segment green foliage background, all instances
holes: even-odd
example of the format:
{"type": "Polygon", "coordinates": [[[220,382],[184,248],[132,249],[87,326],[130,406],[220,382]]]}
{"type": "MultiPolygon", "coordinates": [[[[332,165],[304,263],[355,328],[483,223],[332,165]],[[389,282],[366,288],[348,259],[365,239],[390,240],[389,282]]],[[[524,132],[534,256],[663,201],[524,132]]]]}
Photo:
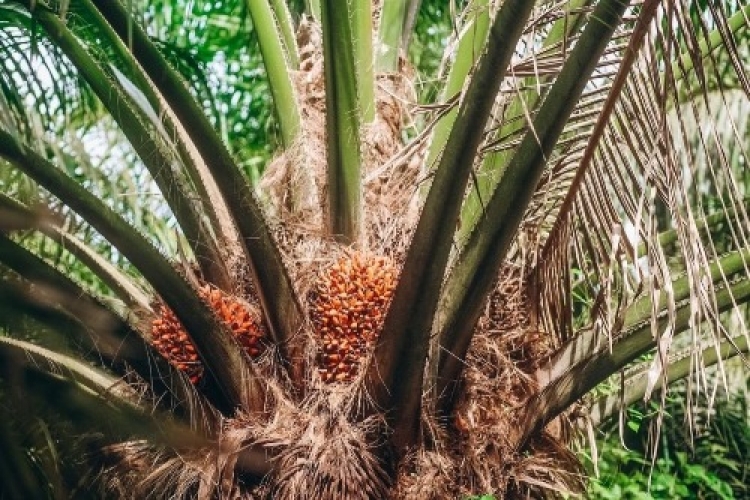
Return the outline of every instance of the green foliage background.
{"type": "Polygon", "coordinates": [[[677,498],[728,500],[750,498],[750,426],[748,422],[748,407],[747,390],[739,389],[736,394],[721,394],[711,407],[704,399],[700,403],[701,407],[692,409],[698,416],[693,436],[686,425],[685,384],[679,384],[669,396],[664,411],[657,452],[654,457],[649,436],[660,416],[656,404],[637,404],[626,411],[622,439],[616,422],[610,422],[599,442],[598,478],[588,451],[582,451],[591,474],[587,497],[594,499],[663,500],[677,498]]]}

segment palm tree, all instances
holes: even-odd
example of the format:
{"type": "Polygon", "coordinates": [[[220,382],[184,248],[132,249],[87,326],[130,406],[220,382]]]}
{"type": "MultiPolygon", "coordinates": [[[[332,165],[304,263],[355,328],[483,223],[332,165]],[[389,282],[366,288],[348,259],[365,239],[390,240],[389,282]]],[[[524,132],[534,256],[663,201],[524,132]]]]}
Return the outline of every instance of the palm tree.
{"type": "MultiPolygon", "coordinates": [[[[2,161],[0,289],[9,335],[0,338],[2,376],[13,393],[42,401],[86,431],[99,430],[86,481],[122,497],[445,498],[469,494],[538,495],[579,488],[578,464],[569,451],[571,429],[603,419],[673,380],[690,376],[699,384],[703,367],[748,352],[741,305],[749,299],[746,186],[747,128],[732,106],[747,107],[747,7],[735,2],[588,0],[550,2],[469,0],[461,3],[436,83],[417,95],[408,53],[420,1],[310,0],[303,8],[276,0],[151,2],[151,10],[119,0],[5,0],[0,2],[3,54],[0,76],[0,157],[2,161]],[[246,100],[216,100],[228,84],[241,97],[241,78],[256,61],[258,43],[280,145],[258,182],[253,158],[273,148],[267,135],[248,152],[246,100]],[[171,14],[182,24],[175,34],[202,51],[208,41],[195,33],[207,24],[225,30],[209,41],[226,65],[194,66],[162,28],[171,14]],[[623,389],[608,396],[601,383],[623,380],[623,389]],[[249,15],[253,29],[238,20],[237,8],[249,15]]],[[[22,470],[11,492],[37,494],[22,470]]],[[[21,467],[8,451],[3,471],[21,467]]]]}

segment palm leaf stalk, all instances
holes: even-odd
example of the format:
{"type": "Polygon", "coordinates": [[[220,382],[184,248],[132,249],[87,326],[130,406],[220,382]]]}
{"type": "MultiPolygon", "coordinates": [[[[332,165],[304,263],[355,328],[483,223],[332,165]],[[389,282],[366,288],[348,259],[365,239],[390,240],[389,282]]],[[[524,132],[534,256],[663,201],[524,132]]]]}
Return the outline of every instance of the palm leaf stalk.
{"type": "Polygon", "coordinates": [[[372,114],[372,106],[363,100],[365,96],[359,83],[360,77],[365,76],[356,63],[369,64],[356,57],[364,43],[357,42],[357,36],[371,37],[371,32],[361,32],[356,24],[362,16],[357,11],[365,7],[357,4],[368,2],[347,2],[343,4],[332,0],[321,2],[321,21],[324,31],[323,39],[326,93],[326,133],[328,170],[329,202],[329,222],[332,234],[350,243],[358,240],[361,223],[361,155],[359,138],[361,123],[368,113],[372,114]]]}
{"type": "MultiPolygon", "coordinates": [[[[90,0],[77,2],[76,7],[84,18],[93,24],[106,39],[118,57],[124,61],[127,76],[114,72],[120,81],[130,78],[138,91],[130,91],[124,84],[122,89],[131,94],[131,104],[142,112],[142,118],[161,134],[163,139],[167,145],[173,144],[188,176],[201,200],[211,199],[211,203],[202,203],[201,208],[209,217],[215,240],[222,242],[224,248],[218,249],[230,261],[235,258],[236,250],[239,246],[236,230],[218,193],[218,189],[212,177],[206,171],[205,165],[195,150],[195,146],[190,139],[172,110],[130,52],[124,40],[120,39],[90,0]],[[142,94],[147,102],[139,99],[142,94]]],[[[234,277],[230,277],[231,269],[205,273],[205,277],[221,288],[228,289],[236,286],[234,277]]],[[[216,269],[216,264],[212,263],[208,270],[216,269]]]]}
{"type": "MultiPolygon", "coordinates": [[[[532,399],[526,409],[528,416],[534,415],[522,428],[518,442],[520,448],[533,432],[543,426],[581,396],[589,391],[611,374],[616,372],[656,345],[651,328],[651,304],[644,300],[644,304],[635,303],[628,315],[622,330],[621,337],[617,342],[617,348],[610,351],[607,346],[595,350],[591,355],[587,356],[583,364],[568,365],[564,373],[547,383],[539,395],[532,399]]],[[[719,288],[716,293],[716,301],[717,313],[721,313],[749,300],[750,286],[742,280],[719,288]]],[[[746,252],[735,252],[723,258],[709,270],[713,278],[719,282],[730,279],[736,274],[746,274],[746,252]]],[[[673,312],[675,334],[690,328],[692,320],[689,304],[684,304],[685,298],[690,296],[688,278],[682,278],[675,283],[676,300],[683,301],[683,305],[673,312]]],[[[665,313],[659,322],[665,324],[668,320],[665,313]]],[[[735,351],[739,350],[735,344],[735,351]]]]}
{"type": "MultiPolygon", "coordinates": [[[[452,98],[460,93],[472,68],[476,62],[486,42],[490,24],[489,2],[484,0],[474,0],[468,12],[468,17],[465,21],[458,38],[455,59],[452,63],[446,77],[446,82],[442,90],[442,100],[448,103],[452,98]]],[[[444,148],[450,132],[454,124],[457,110],[452,109],[438,121],[433,132],[426,162],[429,168],[433,165],[444,148]]]]}
{"type": "Polygon", "coordinates": [[[418,438],[423,375],[429,344],[429,334],[436,312],[440,286],[451,248],[453,230],[459,213],[464,190],[470,174],[472,163],[482,138],[481,128],[474,125],[486,123],[504,72],[497,69],[507,67],[520,34],[522,23],[531,13],[531,3],[510,1],[503,4],[490,30],[488,49],[481,59],[460,106],[455,124],[442,155],[402,270],[401,278],[395,291],[392,304],[385,321],[380,341],[374,353],[375,360],[368,376],[368,391],[381,406],[392,409],[393,417],[401,422],[394,424],[396,446],[405,449],[414,445],[418,438]]]}
{"type": "MultiPolygon", "coordinates": [[[[601,396],[591,401],[588,416],[591,420],[592,425],[596,426],[617,414],[621,409],[626,408],[644,399],[650,388],[648,369],[648,363],[644,363],[645,366],[637,367],[631,370],[638,375],[629,377],[628,384],[621,393],[601,396]]],[[[721,341],[718,345],[706,347],[697,355],[703,366],[707,368],[727,361],[737,356],[742,356],[746,358],[750,348],[746,337],[738,336],[721,341]]],[[[675,354],[666,371],[665,376],[659,378],[654,388],[659,390],[666,384],[670,384],[689,377],[695,369],[692,350],[675,354]]]]}
{"type": "Polygon", "coordinates": [[[15,231],[36,228],[71,253],[97,275],[127,307],[134,311],[152,312],[149,297],[128,277],[82,241],[68,233],[58,224],[54,222],[54,216],[50,214],[37,213],[14,199],[0,193],[0,212],[4,220],[3,226],[0,231],[15,231]]]}
{"type": "Polygon", "coordinates": [[[125,376],[132,369],[144,380],[149,380],[153,391],[164,400],[164,404],[186,415],[207,411],[201,405],[185,406],[186,402],[194,399],[184,377],[158,353],[135,323],[134,318],[123,319],[89,294],[77,284],[30,252],[24,249],[5,236],[0,235],[0,262],[18,274],[23,280],[3,281],[3,304],[13,310],[21,311],[30,310],[29,314],[38,319],[43,318],[73,344],[93,357],[93,362],[105,361],[109,367],[125,376]],[[85,323],[80,322],[81,317],[89,318],[85,323]],[[62,304],[59,297],[66,297],[62,304]]]}
{"type": "Polygon", "coordinates": [[[407,14],[407,2],[384,2],[378,31],[379,49],[381,53],[377,60],[379,66],[377,71],[392,71],[396,70],[400,54],[405,18],[407,14]]]}
{"type": "Polygon", "coordinates": [[[278,31],[282,33],[283,45],[289,61],[289,65],[293,68],[299,67],[299,57],[298,50],[294,34],[294,27],[289,7],[287,3],[282,0],[272,0],[271,5],[276,23],[278,27],[278,31]]]}
{"type": "Polygon", "coordinates": [[[372,0],[357,0],[352,3],[352,9],[350,21],[352,41],[354,51],[355,69],[359,110],[364,124],[371,123],[375,118],[375,80],[374,67],[375,61],[373,51],[373,23],[372,0]]]}
{"type": "MultiPolygon", "coordinates": [[[[483,205],[495,189],[512,158],[515,149],[506,149],[502,145],[517,138],[522,133],[527,121],[538,107],[554,77],[541,75],[535,78],[527,78],[519,82],[517,94],[507,106],[503,113],[504,118],[487,145],[488,150],[477,170],[474,187],[470,190],[462,212],[462,221],[460,239],[461,243],[465,243],[484,209],[483,205]]],[[[591,7],[593,2],[589,0],[582,0],[571,2],[565,16],[554,24],[547,35],[540,51],[542,55],[560,45],[570,44],[572,37],[583,25],[585,16],[582,11],[591,7]]],[[[544,64],[544,56],[542,60],[532,62],[536,64],[544,64]]],[[[564,46],[562,51],[565,56],[566,49],[564,46]]]]}
{"type": "MultiPolygon", "coordinates": [[[[212,82],[238,67],[221,48],[251,41],[222,39],[186,50],[209,61],[209,84],[183,79],[167,34],[120,0],[75,0],[59,3],[1,0],[0,42],[9,55],[0,67],[0,305],[3,311],[0,380],[16,394],[39,393],[62,419],[77,419],[76,431],[97,428],[96,417],[113,423],[91,439],[98,447],[81,482],[103,488],[111,497],[204,498],[453,498],[488,493],[504,498],[542,497],[552,491],[581,491],[580,465],[568,449],[570,428],[586,395],[625,369],[625,392],[593,403],[598,420],[675,379],[696,374],[695,359],[708,366],[747,350],[747,331],[728,333],[727,323],[747,312],[750,227],[742,183],[749,135],[728,104],[748,101],[742,41],[747,9],[730,4],[611,0],[562,2],[540,5],[520,0],[464,2],[455,42],[445,45],[449,73],[438,78],[438,101],[422,108],[411,103],[432,93],[413,94],[408,46],[413,17],[438,8],[431,1],[365,0],[306,2],[298,37],[294,31],[300,3],[266,0],[244,2],[262,58],[282,145],[257,187],[251,184],[234,155],[233,135],[221,135],[205,110],[231,115],[246,95],[224,96],[212,82]],[[156,238],[129,222],[130,214],[98,193],[106,177],[151,169],[171,228],[191,245],[191,253],[166,257],[155,245],[156,238]],[[72,74],[96,95],[90,112],[69,120],[61,101],[77,107],[87,93],[35,77],[14,89],[32,65],[24,40],[33,32],[44,44],[37,52],[52,75],[72,74]],[[99,165],[88,128],[93,123],[127,142],[99,165]],[[52,347],[58,337],[70,341],[65,355],[52,347]],[[75,266],[60,270],[52,263],[60,256],[75,266]],[[424,120],[411,112],[439,110],[424,120]],[[95,281],[97,294],[78,284],[95,281]],[[161,435],[155,420],[169,421],[161,435]],[[485,204],[476,211],[476,190],[485,204]]],[[[168,0],[185,18],[224,9],[209,1],[168,0]]],[[[243,23],[215,17],[210,24],[230,27],[243,23]]]]}
{"type": "Polygon", "coordinates": [[[206,446],[210,444],[202,437],[183,424],[173,421],[164,415],[149,414],[137,403],[137,394],[119,386],[118,379],[95,370],[77,360],[27,342],[4,338],[0,342],[0,357],[3,361],[3,368],[0,377],[4,379],[19,377],[24,379],[24,385],[35,387],[34,397],[53,407],[64,408],[70,420],[114,428],[122,436],[140,437],[177,447],[206,446]],[[163,418],[159,423],[158,416],[163,418]]]}
{"type": "Polygon", "coordinates": [[[520,223],[546,163],[580,94],[627,7],[627,2],[599,2],[579,40],[548,95],[510,163],[469,240],[446,284],[446,296],[461,308],[456,310],[449,304],[445,306],[446,321],[440,337],[443,350],[436,388],[445,408],[449,408],[453,390],[449,387],[458,381],[474,328],[483,308],[483,298],[488,296],[496,275],[520,223]]]}
{"type": "Polygon", "coordinates": [[[291,19],[284,3],[280,0],[270,1],[250,1],[246,2],[254,24],[258,32],[259,43],[265,66],[269,72],[269,78],[279,121],[283,142],[288,147],[292,144],[300,130],[300,118],[293,81],[289,72],[299,66],[299,58],[291,30],[291,19]]]}
{"type": "MultiPolygon", "coordinates": [[[[543,386],[563,375],[571,366],[586,362],[597,349],[601,347],[602,340],[598,332],[591,330],[578,332],[573,339],[562,346],[547,360],[540,366],[537,372],[537,378],[543,386]]],[[[720,226],[727,224],[734,217],[738,217],[730,212],[720,212],[697,222],[697,226],[708,239],[718,230],[720,226]]],[[[659,235],[660,245],[667,248],[676,244],[678,238],[676,230],[668,230],[659,235]]],[[[721,275],[717,282],[720,286],[727,276],[721,275]]],[[[644,314],[648,307],[641,305],[644,314]]],[[[643,248],[639,248],[639,253],[643,253],[643,248]]],[[[683,300],[687,291],[683,290],[683,300]]],[[[681,297],[676,296],[675,300],[681,297]]],[[[741,258],[738,263],[742,262],[741,258]]]]}
{"type": "Polygon", "coordinates": [[[376,70],[385,73],[397,72],[400,59],[408,52],[412,32],[420,6],[421,0],[408,0],[403,2],[397,1],[383,2],[381,14],[378,21],[377,44],[376,49],[379,55],[375,58],[376,70]]]}

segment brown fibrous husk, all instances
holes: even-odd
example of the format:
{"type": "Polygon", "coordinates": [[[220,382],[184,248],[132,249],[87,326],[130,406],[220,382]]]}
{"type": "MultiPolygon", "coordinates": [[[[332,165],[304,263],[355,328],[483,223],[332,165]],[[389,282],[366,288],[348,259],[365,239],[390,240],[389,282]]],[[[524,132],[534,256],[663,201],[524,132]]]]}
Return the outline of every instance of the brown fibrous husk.
{"type": "Polygon", "coordinates": [[[563,416],[555,420],[522,451],[517,449],[517,431],[521,426],[518,420],[524,403],[536,393],[537,387],[533,374],[538,362],[547,356],[551,348],[546,336],[534,330],[522,269],[506,264],[499,274],[496,287],[478,324],[466,361],[460,394],[450,422],[430,422],[430,416],[422,417],[429,428],[441,429],[440,433],[433,433],[433,451],[420,450],[402,465],[395,490],[398,498],[453,498],[490,493],[499,498],[515,498],[540,497],[552,492],[579,492],[582,487],[579,461],[569,450],[560,428],[568,424],[563,416]]]}

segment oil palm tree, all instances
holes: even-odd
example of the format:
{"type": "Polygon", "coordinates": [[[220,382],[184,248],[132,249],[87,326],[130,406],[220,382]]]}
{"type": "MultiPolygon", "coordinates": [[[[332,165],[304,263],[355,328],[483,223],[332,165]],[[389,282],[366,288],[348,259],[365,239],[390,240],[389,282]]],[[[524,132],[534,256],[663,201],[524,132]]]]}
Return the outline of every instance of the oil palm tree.
{"type": "MultiPolygon", "coordinates": [[[[583,0],[552,2],[470,0],[454,6],[453,28],[436,81],[422,87],[408,56],[420,1],[312,0],[302,7],[275,0],[134,3],[116,0],[1,1],[0,150],[2,169],[0,257],[7,337],[0,337],[3,377],[8,393],[41,400],[96,438],[84,482],[121,497],[438,498],[484,493],[507,497],[578,489],[578,466],[568,447],[573,431],[601,420],[679,377],[701,382],[702,367],[748,351],[741,306],[749,297],[746,193],[747,127],[733,107],[747,108],[747,7],[734,2],[583,0]],[[237,74],[253,66],[261,55],[280,145],[258,180],[251,159],[272,144],[247,152],[242,120],[226,121],[249,102],[211,100],[221,82],[243,83],[237,74]],[[211,39],[225,64],[202,68],[214,72],[205,86],[160,27],[168,15],[178,16],[186,43],[203,44],[190,30],[219,25],[227,36],[211,39]],[[622,389],[609,395],[603,383],[622,380],[622,389]],[[250,18],[252,29],[238,20],[237,7],[250,18]]],[[[13,486],[20,495],[35,493],[22,470],[13,486]]],[[[5,472],[19,466],[9,451],[2,463],[5,472]]]]}

